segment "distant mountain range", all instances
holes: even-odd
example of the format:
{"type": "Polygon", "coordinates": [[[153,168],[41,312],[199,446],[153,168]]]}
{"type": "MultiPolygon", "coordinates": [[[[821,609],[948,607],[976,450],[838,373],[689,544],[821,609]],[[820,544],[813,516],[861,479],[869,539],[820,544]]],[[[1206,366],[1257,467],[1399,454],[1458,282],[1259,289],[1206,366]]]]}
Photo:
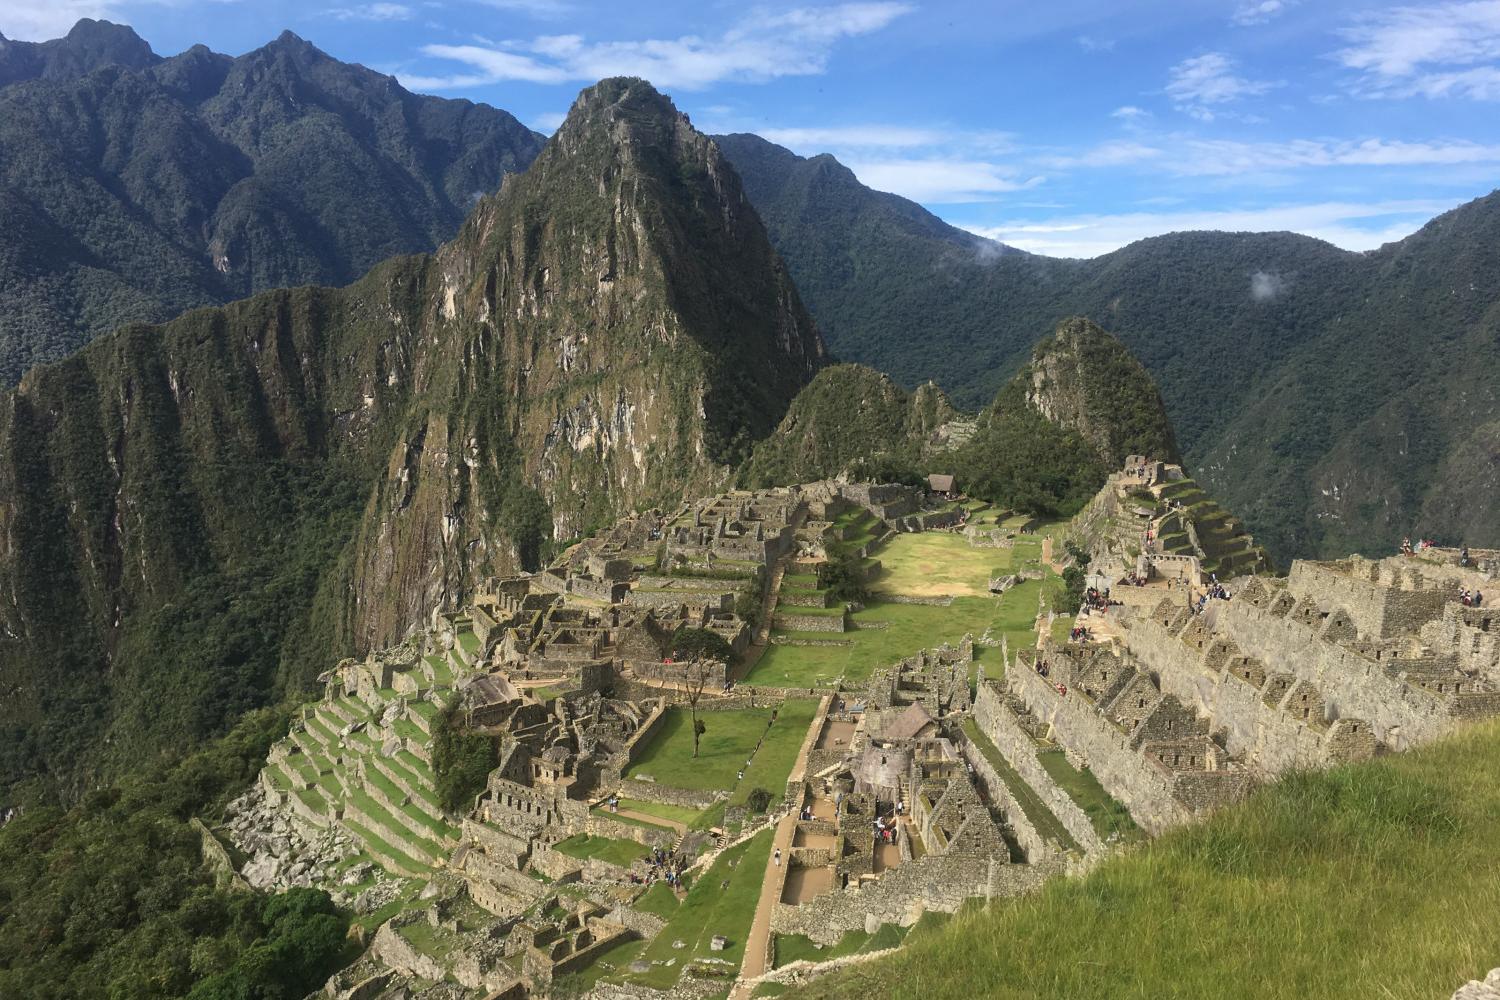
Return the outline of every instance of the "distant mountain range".
{"type": "MultiPolygon", "coordinates": [[[[1500,369],[1495,308],[1500,302],[1500,199],[1486,197],[1436,219],[1416,235],[1371,254],[1355,254],[1294,234],[1179,233],[1142,241],[1095,260],[1057,260],[1024,253],[952,227],[910,201],[868,189],[831,156],[804,158],[750,134],[717,137],[834,355],[886,372],[907,389],[933,379],[959,408],[982,409],[1025,360],[1032,344],[1068,315],[1090,317],[1120,338],[1160,385],[1185,460],[1207,487],[1230,503],[1278,559],[1387,548],[1405,534],[1500,545],[1500,369]]],[[[471,103],[410,95],[391,78],[333,60],[291,34],[236,59],[200,47],[163,60],[128,28],[85,19],[65,38],[38,44],[0,42],[0,381],[13,382],[33,363],[60,358],[100,332],[279,286],[348,283],[385,257],[430,249],[453,234],[476,196],[530,163],[543,141],[504,112],[471,103]]]]}
{"type": "Polygon", "coordinates": [[[1094,260],[1058,260],[1026,254],[951,227],[910,201],[868,189],[830,155],[803,158],[753,135],[718,136],[835,355],[886,371],[908,387],[933,379],[963,408],[984,405],[1038,337],[1070,314],[1090,317],[1119,337],[1159,383],[1186,460],[1207,487],[1227,501],[1278,559],[1389,549],[1409,532],[1455,543],[1500,545],[1500,195],[1487,196],[1437,218],[1415,235],[1369,254],[1349,252],[1291,233],[1180,233],[1144,240],[1094,260]]]}
{"type": "Polygon", "coordinates": [[[65,38],[34,44],[0,39],[0,384],[11,384],[34,363],[59,359],[101,333],[132,322],[162,322],[190,308],[226,302],[269,288],[309,284],[345,285],[387,257],[430,250],[452,236],[478,197],[496,189],[504,175],[527,167],[543,140],[504,111],[466,101],[413,95],[387,76],[333,59],[291,33],[236,59],[198,47],[161,59],[128,27],[84,19],[65,38]]]}

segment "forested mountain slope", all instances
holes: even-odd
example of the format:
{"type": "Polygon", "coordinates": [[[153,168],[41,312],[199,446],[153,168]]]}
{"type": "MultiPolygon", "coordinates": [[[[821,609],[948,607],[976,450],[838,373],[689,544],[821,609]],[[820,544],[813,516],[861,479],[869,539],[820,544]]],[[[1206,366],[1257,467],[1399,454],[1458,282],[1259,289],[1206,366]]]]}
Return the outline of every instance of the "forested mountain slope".
{"type": "Polygon", "coordinates": [[[771,429],[823,362],[823,346],[727,161],[644,81],[609,80],[587,90],[531,168],[482,201],[454,241],[434,255],[394,258],[346,289],[297,288],[190,313],[162,327],[136,325],[98,339],[61,363],[34,368],[0,403],[0,787],[39,774],[61,791],[217,732],[245,710],[305,684],[339,658],[394,640],[436,607],[453,605],[478,580],[536,565],[544,547],[633,508],[711,492],[771,429]]]}
{"type": "Polygon", "coordinates": [[[1500,195],[1487,196],[1436,219],[1413,237],[1363,255],[1290,233],[1178,233],[1142,241],[1091,261],[1056,260],[1010,251],[950,227],[910,202],[866,188],[830,156],[804,159],[753,136],[720,136],[836,355],[887,371],[908,387],[932,378],[969,408],[988,400],[1039,334],[1069,314],[1090,317],[1114,333],[1151,372],[1161,389],[1185,459],[1209,489],[1234,508],[1278,559],[1386,548],[1408,533],[1473,544],[1500,545],[1500,356],[1495,309],[1500,306],[1500,195]]]}
{"type": "Polygon", "coordinates": [[[128,27],[84,19],[63,39],[36,44],[0,40],[0,384],[13,384],[31,364],[59,358],[96,336],[130,322],[164,322],[188,308],[224,302],[270,288],[310,284],[344,285],[389,256],[430,250],[453,235],[477,198],[532,161],[543,140],[503,111],[465,101],[412,95],[386,75],[333,59],[291,33],[236,59],[198,47],[161,59],[128,27]]]}

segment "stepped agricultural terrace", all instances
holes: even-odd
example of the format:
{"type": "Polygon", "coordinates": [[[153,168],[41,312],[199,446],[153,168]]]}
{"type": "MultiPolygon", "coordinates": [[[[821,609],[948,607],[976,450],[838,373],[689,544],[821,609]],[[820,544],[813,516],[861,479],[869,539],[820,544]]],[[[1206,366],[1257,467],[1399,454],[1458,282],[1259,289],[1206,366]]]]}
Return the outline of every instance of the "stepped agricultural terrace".
{"type": "Polygon", "coordinates": [[[326,672],[324,697],[304,709],[222,829],[252,886],[324,885],[358,914],[365,954],[326,985],[330,997],[591,995],[608,998],[744,996],[781,991],[823,971],[817,958],[869,951],[956,911],[968,900],[1020,895],[1239,798],[1285,771],[1366,759],[1433,739],[1467,720],[1500,713],[1500,623],[1494,611],[1457,602],[1458,588],[1482,589],[1494,572],[1445,555],[1295,564],[1286,579],[1263,575],[1264,554],[1175,467],[1135,459],[1070,524],[1047,524],[905,486],[824,482],[705,498],[669,512],[646,511],[574,546],[542,572],[495,581],[396,646],[326,672]],[[487,775],[453,809],[444,808],[436,735],[447,728],[483,736],[496,755],[487,775]],[[902,608],[921,613],[914,622],[983,622],[952,637],[932,635],[867,670],[827,671],[823,654],[900,648],[901,621],[869,617],[902,608]],[[1064,642],[1055,610],[1063,589],[1052,547],[1066,536],[1091,549],[1090,598],[1064,642]],[[872,591],[866,601],[834,600],[821,581],[825,561],[854,557],[872,591]],[[674,655],[682,635],[706,633],[722,640],[723,658],[674,655]],[[1172,550],[1179,524],[1193,552],[1172,550]]]}

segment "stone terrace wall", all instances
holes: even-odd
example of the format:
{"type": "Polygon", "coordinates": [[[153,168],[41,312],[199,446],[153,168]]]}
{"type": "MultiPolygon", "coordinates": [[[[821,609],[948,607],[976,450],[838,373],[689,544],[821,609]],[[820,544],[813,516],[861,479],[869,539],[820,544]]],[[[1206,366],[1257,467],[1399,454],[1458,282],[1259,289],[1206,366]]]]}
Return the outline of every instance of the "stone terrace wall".
{"type": "Polygon", "coordinates": [[[989,802],[999,806],[1004,812],[1008,824],[1027,861],[1037,862],[1058,852],[1062,847],[1045,838],[1029,819],[1005,781],[978,748],[965,738],[962,743],[962,753],[989,802]]]}
{"type": "Polygon", "coordinates": [[[1218,618],[1222,630],[1245,652],[1318,687],[1332,718],[1348,716],[1364,719],[1373,726],[1377,738],[1398,751],[1440,736],[1452,728],[1453,720],[1448,699],[1390,676],[1382,663],[1371,660],[1322,638],[1314,627],[1243,600],[1234,600],[1225,605],[1218,618]]]}
{"type": "Polygon", "coordinates": [[[1438,618],[1451,595],[1447,589],[1414,589],[1423,581],[1415,568],[1396,571],[1385,565],[1356,558],[1343,563],[1294,562],[1287,587],[1296,598],[1312,600],[1323,608],[1339,607],[1346,611],[1363,637],[1384,638],[1417,632],[1423,624],[1438,618]]]}
{"type": "Polygon", "coordinates": [[[991,681],[980,684],[974,707],[974,721],[1020,776],[1037,794],[1088,856],[1101,853],[1106,847],[1088,817],[1068,793],[1055,783],[1039,761],[1034,741],[1017,724],[998,686],[991,681]]]}
{"type": "Polygon", "coordinates": [[[1126,641],[1132,654],[1157,676],[1162,692],[1172,694],[1210,720],[1210,731],[1225,731],[1225,747],[1231,755],[1241,756],[1260,777],[1269,777],[1291,769],[1317,767],[1328,763],[1326,737],[1330,729],[1325,725],[1312,725],[1280,709],[1277,699],[1267,704],[1264,687],[1234,673],[1227,667],[1216,669],[1206,664],[1204,656],[1215,647],[1210,641],[1200,653],[1154,619],[1141,617],[1131,621],[1126,641]]]}
{"type": "Polygon", "coordinates": [[[1139,825],[1154,835],[1193,819],[1191,811],[1174,797],[1172,778],[1149,765],[1144,756],[1129,746],[1129,737],[1098,714],[1092,702],[1075,692],[1063,697],[1043,678],[1023,665],[1007,672],[1006,684],[1041,721],[1052,725],[1054,736],[1068,752],[1071,759],[1086,762],[1107,792],[1124,805],[1139,825]]]}
{"type": "Polygon", "coordinates": [[[1045,880],[1066,870],[1061,861],[1049,860],[1039,864],[1015,865],[1006,863],[1005,859],[956,855],[928,855],[885,872],[877,879],[842,890],[834,889],[799,905],[777,902],[770,921],[774,933],[805,935],[824,946],[834,944],[851,930],[864,929],[867,914],[879,922],[910,926],[923,911],[955,912],[966,899],[992,894],[997,897],[1018,896],[1039,888],[1045,880]]]}

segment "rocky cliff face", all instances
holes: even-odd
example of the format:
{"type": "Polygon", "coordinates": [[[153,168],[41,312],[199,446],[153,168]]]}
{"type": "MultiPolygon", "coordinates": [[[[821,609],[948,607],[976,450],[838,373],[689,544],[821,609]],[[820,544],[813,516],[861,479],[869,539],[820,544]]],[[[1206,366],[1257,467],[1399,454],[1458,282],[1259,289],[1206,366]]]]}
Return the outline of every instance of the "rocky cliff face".
{"type": "Polygon", "coordinates": [[[105,337],[62,364],[37,369],[0,401],[0,691],[0,725],[11,738],[2,778],[38,771],[68,772],[57,751],[112,740],[146,749],[187,742],[283,685],[304,681],[336,655],[386,643],[484,577],[535,564],[542,547],[636,508],[710,492],[782,416],[794,395],[823,363],[823,346],[730,167],[666,100],[642,81],[610,80],[586,91],[532,168],[480,203],[458,237],[434,256],[394,259],[347,289],[280,292],[105,337]]]}
{"type": "Polygon", "coordinates": [[[1119,468],[1128,454],[1145,454],[1166,461],[1179,461],[1177,446],[1161,395],[1150,375],[1119,341],[1087,319],[1075,317],[1062,321],[1051,336],[1038,343],[1018,379],[1024,387],[1026,402],[1051,422],[1078,433],[1095,448],[1107,468],[1119,468]]]}

